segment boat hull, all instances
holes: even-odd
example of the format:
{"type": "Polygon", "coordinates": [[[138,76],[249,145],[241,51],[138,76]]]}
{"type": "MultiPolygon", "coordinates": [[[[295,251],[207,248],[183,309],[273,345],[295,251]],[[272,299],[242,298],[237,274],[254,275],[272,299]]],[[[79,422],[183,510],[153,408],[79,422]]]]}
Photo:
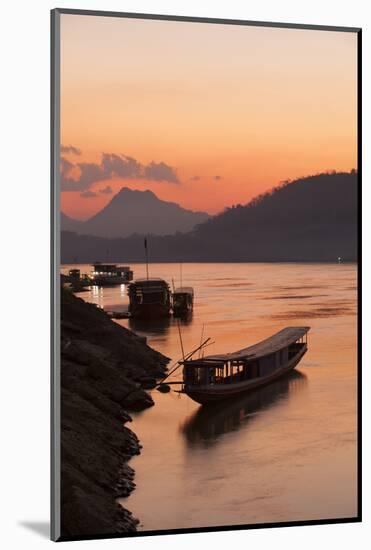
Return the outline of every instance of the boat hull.
{"type": "Polygon", "coordinates": [[[135,319],[149,319],[164,318],[169,317],[170,313],[170,306],[162,304],[137,304],[129,307],[130,316],[135,319]]]}
{"type": "Polygon", "coordinates": [[[94,286],[103,286],[101,287],[108,286],[115,286],[123,284],[127,284],[131,281],[130,280],[129,278],[117,276],[117,277],[114,276],[110,277],[94,277],[92,280],[91,285],[94,286]]]}
{"type": "Polygon", "coordinates": [[[173,307],[173,316],[179,318],[188,317],[186,316],[191,315],[192,311],[193,311],[192,308],[188,307],[182,308],[177,308],[173,307]]]}
{"type": "Polygon", "coordinates": [[[267,385],[285,375],[295,368],[308,349],[305,345],[285,366],[264,377],[258,378],[243,382],[232,384],[225,384],[218,386],[199,387],[193,386],[185,386],[183,392],[187,394],[193,400],[202,405],[232,398],[254,390],[263,386],[267,385]]]}

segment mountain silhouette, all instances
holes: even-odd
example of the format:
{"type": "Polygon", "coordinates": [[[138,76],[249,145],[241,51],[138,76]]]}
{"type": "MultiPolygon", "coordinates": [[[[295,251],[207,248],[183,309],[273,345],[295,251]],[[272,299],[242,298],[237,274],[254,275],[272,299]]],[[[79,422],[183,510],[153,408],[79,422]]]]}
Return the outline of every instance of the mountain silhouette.
{"type": "Polygon", "coordinates": [[[60,216],[60,220],[61,230],[64,231],[72,231],[78,233],[79,233],[84,222],[79,221],[72,218],[61,212],[60,216]]]}
{"type": "MultiPolygon", "coordinates": [[[[288,182],[254,199],[248,204],[234,206],[198,225],[191,232],[162,236],[151,235],[149,241],[150,261],[257,261],[261,262],[282,261],[336,261],[340,257],[346,261],[354,261],[357,257],[357,173],[353,171],[349,173],[324,173],[288,182]]],[[[100,239],[89,236],[79,236],[71,232],[63,232],[62,237],[62,262],[90,262],[96,259],[133,262],[144,260],[143,237],[136,234],[124,239],[100,239]]]]}
{"type": "Polygon", "coordinates": [[[70,220],[61,228],[81,234],[110,238],[124,237],[134,234],[141,234],[170,235],[179,232],[189,232],[198,224],[208,219],[208,214],[203,212],[195,212],[182,208],[178,204],[161,200],[150,190],[141,191],[122,188],[102,210],[86,221],[80,223],[75,230],[70,220]]]}

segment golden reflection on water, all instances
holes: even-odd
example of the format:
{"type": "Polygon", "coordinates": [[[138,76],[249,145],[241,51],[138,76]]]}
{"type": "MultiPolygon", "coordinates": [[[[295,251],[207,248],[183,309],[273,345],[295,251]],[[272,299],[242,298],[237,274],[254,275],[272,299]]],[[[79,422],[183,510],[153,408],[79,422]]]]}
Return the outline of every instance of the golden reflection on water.
{"type": "MultiPolygon", "coordinates": [[[[143,454],[130,461],[136,472],[136,490],[122,503],[141,519],[141,529],[148,530],[331,518],[352,517],[356,514],[356,352],[356,283],[357,273],[355,264],[183,264],[183,284],[195,288],[195,308],[193,317],[181,323],[183,341],[186,352],[198,346],[202,330],[216,342],[208,351],[212,353],[233,351],[254,343],[289,325],[309,325],[308,350],[294,374],[252,394],[206,410],[181,394],[152,392],[156,406],[134,416],[132,427],[143,443],[143,454]]],[[[181,356],[176,322],[171,318],[158,323],[144,324],[123,319],[117,322],[147,337],[148,343],[175,361],[181,356]]],[[[127,308],[127,296],[121,287],[114,287],[81,293],[81,297],[109,310],[127,308]]],[[[175,264],[155,264],[150,267],[151,275],[179,282],[179,266],[175,264]]],[[[145,276],[145,265],[132,265],[135,277],[145,276]]],[[[88,272],[90,266],[80,266],[82,272],[88,272]]],[[[176,372],[172,379],[180,378],[176,372]]]]}

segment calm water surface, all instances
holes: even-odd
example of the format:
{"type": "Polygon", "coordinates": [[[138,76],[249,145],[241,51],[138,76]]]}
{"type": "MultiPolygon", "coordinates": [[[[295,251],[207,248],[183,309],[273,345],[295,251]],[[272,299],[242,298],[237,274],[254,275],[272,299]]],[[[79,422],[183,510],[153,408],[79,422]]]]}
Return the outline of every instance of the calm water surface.
{"type": "MultiPolygon", "coordinates": [[[[287,326],[309,325],[311,330],[308,336],[309,350],[293,374],[252,394],[211,409],[202,408],[187,397],[176,393],[164,394],[152,391],[155,407],[133,416],[132,428],[139,437],[143,446],[143,454],[130,461],[136,472],[136,490],[122,504],[141,520],[140,529],[151,530],[313,519],[350,517],[356,514],[356,266],[350,264],[183,264],[183,284],[195,288],[195,308],[193,318],[182,324],[182,335],[186,352],[199,345],[202,330],[216,342],[207,351],[211,353],[233,351],[254,343],[287,326]]],[[[149,344],[175,361],[181,354],[176,323],[171,319],[153,326],[123,320],[118,322],[147,337],[149,344]]],[[[127,308],[126,288],[122,287],[93,289],[80,295],[86,300],[94,302],[109,310],[127,308]]],[[[179,266],[175,264],[152,264],[151,274],[179,284],[179,266]]],[[[135,278],[145,276],[145,265],[133,264],[135,278]]],[[[82,272],[89,272],[91,266],[80,266],[82,272]]]]}

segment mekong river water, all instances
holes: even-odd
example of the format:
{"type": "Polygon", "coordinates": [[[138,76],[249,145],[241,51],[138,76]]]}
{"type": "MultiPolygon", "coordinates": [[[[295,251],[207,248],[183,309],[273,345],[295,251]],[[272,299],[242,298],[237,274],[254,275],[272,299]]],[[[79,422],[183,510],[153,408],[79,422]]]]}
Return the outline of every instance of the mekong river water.
{"type": "MultiPolygon", "coordinates": [[[[355,264],[182,264],[182,283],[195,289],[195,303],[193,318],[180,324],[185,350],[189,351],[198,346],[202,331],[215,342],[206,353],[228,352],[240,349],[271,335],[285,326],[306,325],[311,327],[308,337],[308,352],[291,375],[258,391],[208,411],[185,396],[175,392],[164,395],[153,389],[154,407],[133,415],[132,427],[143,445],[142,454],[129,462],[136,472],[136,490],[121,503],[140,519],[139,530],[169,529],[351,517],[357,515],[357,426],[356,422],[357,372],[357,268],[355,264]]],[[[173,318],[164,322],[142,325],[126,319],[117,322],[147,337],[148,344],[175,361],[181,356],[177,325],[173,318]]],[[[121,286],[86,291],[79,296],[109,310],[126,308],[128,301],[125,287],[121,286]]],[[[150,274],[179,284],[180,265],[163,263],[150,265],[150,274]]],[[[145,277],[145,264],[133,264],[134,277],[145,277]]],[[[80,271],[88,273],[91,267],[83,264],[80,271]]],[[[172,380],[180,379],[180,373],[175,373],[172,380]]],[[[64,273],[71,266],[63,266],[64,273]]]]}

